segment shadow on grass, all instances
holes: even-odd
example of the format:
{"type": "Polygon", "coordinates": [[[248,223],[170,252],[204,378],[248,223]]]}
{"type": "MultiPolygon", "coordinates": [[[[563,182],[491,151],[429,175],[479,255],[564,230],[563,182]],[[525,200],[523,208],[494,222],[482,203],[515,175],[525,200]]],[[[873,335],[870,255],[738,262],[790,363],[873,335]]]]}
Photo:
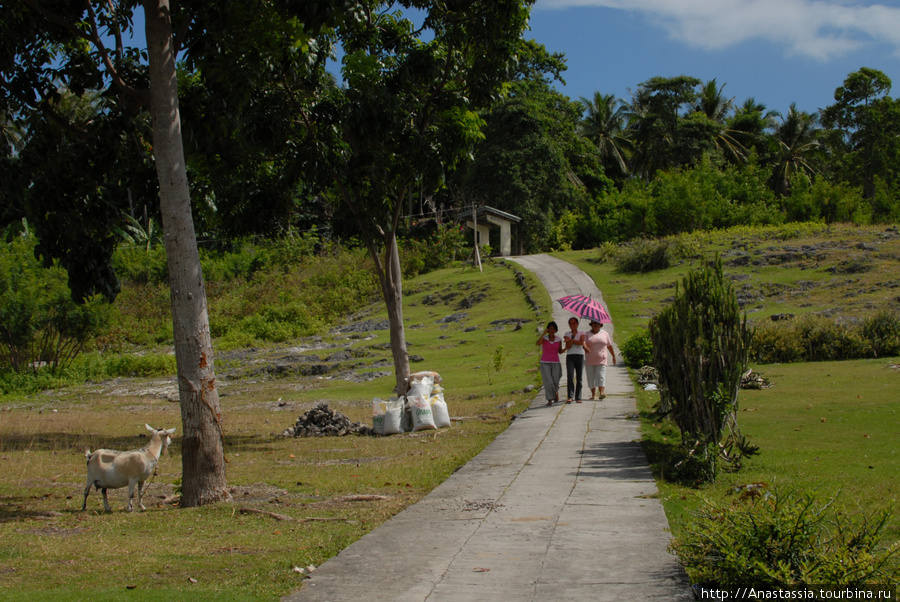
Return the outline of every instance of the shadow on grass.
{"type": "MultiPolygon", "coordinates": [[[[150,436],[147,432],[132,437],[116,436],[104,436],[93,434],[75,434],[63,432],[50,432],[24,435],[0,435],[0,453],[19,452],[75,452],[82,453],[86,450],[109,449],[124,451],[142,448],[149,443],[150,436]]],[[[274,436],[244,435],[226,435],[225,440],[225,453],[264,451],[274,450],[279,439],[274,436]]],[[[181,439],[176,435],[169,448],[169,453],[181,456],[181,439]]]]}

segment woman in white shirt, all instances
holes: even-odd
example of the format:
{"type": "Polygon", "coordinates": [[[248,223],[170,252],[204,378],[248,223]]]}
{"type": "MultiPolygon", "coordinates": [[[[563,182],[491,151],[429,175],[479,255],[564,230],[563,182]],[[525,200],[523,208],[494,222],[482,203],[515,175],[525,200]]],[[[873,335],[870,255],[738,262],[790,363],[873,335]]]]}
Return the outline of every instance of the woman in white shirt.
{"type": "Polygon", "coordinates": [[[563,338],[565,344],[567,375],[567,403],[574,401],[581,403],[582,384],[585,356],[584,344],[586,333],[578,331],[579,320],[573,317],[568,320],[570,331],[565,334],[563,338]]]}

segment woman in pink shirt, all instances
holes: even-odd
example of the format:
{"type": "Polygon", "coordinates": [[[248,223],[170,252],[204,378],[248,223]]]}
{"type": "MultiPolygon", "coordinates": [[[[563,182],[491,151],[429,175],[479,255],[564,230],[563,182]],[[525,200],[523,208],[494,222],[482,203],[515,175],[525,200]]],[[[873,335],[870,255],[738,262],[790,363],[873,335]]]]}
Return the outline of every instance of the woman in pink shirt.
{"type": "Polygon", "coordinates": [[[591,320],[590,325],[591,330],[588,334],[584,344],[585,356],[585,369],[588,385],[591,390],[591,400],[605,398],[605,379],[608,354],[612,356],[613,364],[617,364],[615,353],[609,333],[602,330],[602,323],[591,320]]]}
{"type": "Polygon", "coordinates": [[[562,371],[559,354],[564,351],[562,339],[556,335],[558,328],[555,322],[551,321],[537,340],[536,345],[542,347],[540,363],[540,371],[548,406],[559,400],[558,395],[562,371]]]}

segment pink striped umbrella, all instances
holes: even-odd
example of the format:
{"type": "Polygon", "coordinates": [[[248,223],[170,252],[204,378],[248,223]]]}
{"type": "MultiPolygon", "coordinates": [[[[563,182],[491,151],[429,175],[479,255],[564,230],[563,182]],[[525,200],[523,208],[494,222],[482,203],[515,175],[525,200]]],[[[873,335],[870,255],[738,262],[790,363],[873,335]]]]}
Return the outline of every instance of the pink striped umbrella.
{"type": "Polygon", "coordinates": [[[582,318],[586,318],[590,320],[602,323],[611,323],[611,319],[605,308],[597,301],[588,296],[580,295],[571,295],[556,300],[561,303],[562,308],[582,318]]]}

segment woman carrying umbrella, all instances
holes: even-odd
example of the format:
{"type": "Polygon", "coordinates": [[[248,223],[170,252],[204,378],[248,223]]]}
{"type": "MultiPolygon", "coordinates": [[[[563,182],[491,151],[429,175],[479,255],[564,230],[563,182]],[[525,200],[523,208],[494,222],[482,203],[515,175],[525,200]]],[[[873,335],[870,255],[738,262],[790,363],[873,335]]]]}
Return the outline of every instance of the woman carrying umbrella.
{"type": "Polygon", "coordinates": [[[542,347],[540,370],[548,406],[559,400],[558,395],[559,387],[562,371],[559,354],[564,351],[562,339],[556,335],[558,328],[555,322],[551,321],[537,340],[536,345],[542,347]]]}
{"type": "Polygon", "coordinates": [[[601,330],[603,324],[592,319],[590,325],[591,331],[587,336],[584,347],[586,360],[586,370],[588,386],[591,390],[591,400],[605,398],[605,382],[607,359],[607,354],[611,355],[614,366],[616,362],[615,352],[608,332],[601,330]]]}

